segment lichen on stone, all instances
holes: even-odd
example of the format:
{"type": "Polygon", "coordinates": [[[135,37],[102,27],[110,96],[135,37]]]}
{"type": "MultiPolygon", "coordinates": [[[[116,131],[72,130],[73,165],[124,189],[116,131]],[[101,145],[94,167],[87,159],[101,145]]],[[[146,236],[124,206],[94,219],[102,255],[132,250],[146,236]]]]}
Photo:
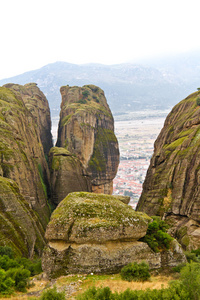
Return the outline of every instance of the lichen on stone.
{"type": "Polygon", "coordinates": [[[145,214],[136,212],[129,206],[123,203],[115,197],[110,195],[81,192],[74,193],[71,193],[61,202],[53,213],[46,232],[46,238],[51,240],[58,239],[68,241],[72,241],[80,243],[84,240],[90,241],[113,240],[121,240],[137,239],[145,234],[148,224],[152,219],[145,214]]]}

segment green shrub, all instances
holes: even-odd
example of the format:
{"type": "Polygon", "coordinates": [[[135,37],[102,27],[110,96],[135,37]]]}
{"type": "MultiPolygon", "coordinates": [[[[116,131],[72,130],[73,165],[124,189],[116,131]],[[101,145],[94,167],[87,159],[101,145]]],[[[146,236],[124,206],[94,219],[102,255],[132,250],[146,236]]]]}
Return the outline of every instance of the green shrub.
{"type": "Polygon", "coordinates": [[[135,263],[130,263],[121,269],[121,270],[120,274],[122,279],[130,282],[131,281],[144,281],[149,279],[150,277],[149,269],[149,265],[144,262],[137,264],[139,263],[133,262],[135,263]]]}
{"type": "Polygon", "coordinates": [[[178,300],[188,300],[192,299],[186,291],[184,291],[181,282],[177,281],[171,283],[169,288],[164,289],[164,288],[157,290],[156,289],[152,290],[148,289],[143,291],[144,290],[132,290],[128,289],[125,291],[120,293],[114,292],[116,293],[112,293],[108,287],[102,288],[97,288],[93,287],[89,289],[82,294],[76,297],[76,299],[81,300],[173,300],[171,299],[178,300]]]}
{"type": "Polygon", "coordinates": [[[23,291],[21,292],[26,291],[26,287],[28,286],[30,274],[31,275],[33,276],[42,272],[41,264],[41,260],[37,260],[33,261],[24,257],[20,257],[14,258],[14,254],[11,248],[6,246],[4,247],[0,246],[0,295],[9,294],[10,294],[15,291],[13,290],[23,291]]]}
{"type": "Polygon", "coordinates": [[[86,99],[81,99],[77,102],[81,104],[86,104],[87,103],[86,99]]]}
{"type": "Polygon", "coordinates": [[[22,258],[18,258],[17,261],[19,265],[24,267],[24,269],[26,269],[30,271],[32,277],[33,276],[39,274],[42,272],[41,259],[38,259],[33,261],[24,257],[20,257],[22,258]]]}
{"type": "Polygon", "coordinates": [[[180,278],[182,283],[185,291],[191,296],[191,299],[200,299],[200,283],[199,285],[200,279],[200,264],[198,263],[192,262],[187,264],[186,265],[181,271],[180,276],[180,278]]]}
{"type": "Polygon", "coordinates": [[[53,288],[43,292],[39,299],[42,300],[65,300],[65,293],[63,292],[57,292],[57,291],[56,287],[53,288]]]}
{"type": "Polygon", "coordinates": [[[160,217],[151,217],[153,218],[153,222],[149,223],[146,235],[141,239],[140,240],[147,243],[152,250],[156,252],[158,252],[161,250],[169,249],[171,241],[174,239],[166,232],[169,227],[160,217]]]}
{"type": "Polygon", "coordinates": [[[21,267],[30,271],[31,276],[37,275],[38,274],[42,272],[41,264],[41,260],[37,260],[33,261],[24,257],[22,257],[14,259],[9,258],[7,255],[2,255],[4,256],[0,256],[0,268],[6,270],[8,270],[12,268],[19,268],[21,267]]]}
{"type": "Polygon", "coordinates": [[[199,107],[200,105],[200,98],[199,96],[196,100],[196,103],[199,107]]]}
{"type": "Polygon", "coordinates": [[[12,259],[11,259],[6,255],[2,255],[4,256],[0,256],[0,268],[6,270],[11,269],[9,268],[13,268],[20,267],[20,263],[19,265],[18,262],[16,260],[12,259]]]}
{"type": "Polygon", "coordinates": [[[86,90],[82,92],[83,97],[88,97],[89,93],[89,92],[90,91],[86,90]]]}
{"type": "Polygon", "coordinates": [[[193,253],[189,251],[186,251],[184,252],[188,262],[189,262],[189,263],[193,261],[194,262],[199,262],[199,260],[195,253],[193,253]]]}
{"type": "Polygon", "coordinates": [[[199,248],[195,250],[190,251],[192,252],[190,253],[195,253],[195,254],[197,257],[200,256],[200,248],[199,248]]]}
{"type": "Polygon", "coordinates": [[[82,294],[77,296],[77,299],[84,300],[97,300],[95,299],[102,300],[106,300],[115,299],[109,287],[101,288],[91,287],[93,288],[90,288],[85,292],[82,294]]]}
{"type": "Polygon", "coordinates": [[[30,275],[30,271],[25,269],[17,268],[11,268],[13,269],[9,269],[6,273],[6,277],[9,278],[11,278],[14,282],[15,289],[22,292],[25,292],[28,285],[30,275]]]}
{"type": "Polygon", "coordinates": [[[14,253],[11,247],[7,246],[0,246],[0,256],[6,255],[10,258],[14,258],[14,253]]]}
{"type": "Polygon", "coordinates": [[[0,294],[4,295],[8,294],[12,294],[14,291],[14,287],[15,283],[13,279],[9,278],[7,278],[6,273],[4,270],[0,269],[0,294]]]}
{"type": "Polygon", "coordinates": [[[185,268],[186,263],[182,263],[172,268],[172,271],[175,272],[180,273],[183,268],[184,266],[185,268]]]}

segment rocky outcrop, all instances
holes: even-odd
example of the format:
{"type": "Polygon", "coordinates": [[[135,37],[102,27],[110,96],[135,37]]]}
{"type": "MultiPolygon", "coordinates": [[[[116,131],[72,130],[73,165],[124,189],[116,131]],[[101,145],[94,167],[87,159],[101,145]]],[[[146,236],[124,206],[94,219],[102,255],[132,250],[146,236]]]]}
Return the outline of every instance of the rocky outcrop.
{"type": "Polygon", "coordinates": [[[166,219],[172,226],[171,231],[178,239],[186,249],[196,248],[200,247],[200,241],[199,237],[200,231],[200,156],[200,107],[197,102],[200,96],[200,92],[196,92],[189,96],[174,107],[166,119],[164,126],[155,143],[154,148],[154,153],[143,186],[143,191],[136,210],[145,212],[149,215],[159,215],[166,219]]]}
{"type": "Polygon", "coordinates": [[[113,180],[116,174],[119,162],[119,154],[118,143],[114,131],[114,123],[112,115],[103,92],[101,89],[93,85],[88,85],[81,88],[65,86],[60,88],[62,98],[58,136],[57,146],[66,148],[70,152],[76,155],[82,164],[90,178],[92,186],[92,191],[100,193],[112,194],[113,180]]]}
{"type": "Polygon", "coordinates": [[[152,220],[146,214],[137,212],[114,196],[92,193],[78,192],[69,194],[58,206],[52,215],[45,234],[48,244],[43,253],[42,263],[43,269],[48,277],[56,277],[72,273],[112,273],[119,272],[122,267],[130,262],[144,260],[148,262],[151,268],[157,268],[168,265],[175,265],[186,260],[184,254],[175,241],[172,246],[171,250],[164,254],[160,253],[155,253],[149,248],[147,244],[137,241],[146,234],[148,223],[152,220]]]}
{"type": "Polygon", "coordinates": [[[36,83],[29,83],[22,86],[23,85],[13,84],[7,84],[4,86],[12,90],[16,94],[20,97],[22,97],[24,103],[26,107],[31,113],[32,117],[33,117],[35,122],[37,125],[38,135],[39,133],[40,137],[44,149],[44,153],[48,156],[48,154],[52,146],[53,146],[51,130],[51,120],[50,113],[49,104],[45,96],[42,91],[38,88],[36,83]]]}
{"type": "Polygon", "coordinates": [[[0,246],[5,246],[3,245],[9,246],[14,249],[14,252],[20,255],[31,257],[35,255],[41,256],[43,248],[45,244],[44,233],[44,229],[37,217],[35,213],[30,207],[27,202],[21,194],[17,185],[13,180],[6,178],[0,176],[0,242],[0,246]]]}
{"type": "MultiPolygon", "coordinates": [[[[27,210],[34,211],[34,217],[42,236],[43,234],[49,219],[49,210],[47,202],[47,190],[45,182],[48,182],[49,176],[49,169],[45,157],[37,123],[35,122],[35,118],[27,108],[19,90],[16,91],[12,88],[0,87],[0,177],[11,179],[18,185],[20,197],[26,200],[25,201],[27,210]]],[[[37,239],[33,242],[27,235],[25,240],[29,240],[26,251],[31,255],[32,251],[31,249],[35,247],[36,252],[40,251],[41,245],[37,244],[37,239]],[[34,243],[30,246],[31,241],[34,243]]],[[[9,219],[14,218],[15,220],[15,213],[20,215],[20,216],[18,226],[24,227],[21,223],[22,217],[20,210],[15,212],[11,207],[9,219]]],[[[2,203],[6,203],[5,200],[6,194],[4,193],[0,195],[2,203]]],[[[12,197],[13,201],[17,200],[18,198],[12,197]]],[[[35,237],[39,234],[35,230],[35,237]]],[[[21,249],[20,244],[15,246],[21,249]]],[[[31,230],[26,234],[32,234],[31,230]]],[[[24,214],[24,220],[27,218],[24,214]]],[[[2,239],[0,243],[4,243],[2,239]]],[[[7,209],[5,204],[5,210],[7,209]]]]}
{"type": "Polygon", "coordinates": [[[50,150],[49,157],[49,164],[51,172],[51,189],[52,193],[51,197],[52,201],[56,206],[70,193],[76,191],[91,191],[91,184],[89,179],[85,171],[85,170],[80,161],[76,156],[64,148],[60,147],[54,147],[50,150]]]}

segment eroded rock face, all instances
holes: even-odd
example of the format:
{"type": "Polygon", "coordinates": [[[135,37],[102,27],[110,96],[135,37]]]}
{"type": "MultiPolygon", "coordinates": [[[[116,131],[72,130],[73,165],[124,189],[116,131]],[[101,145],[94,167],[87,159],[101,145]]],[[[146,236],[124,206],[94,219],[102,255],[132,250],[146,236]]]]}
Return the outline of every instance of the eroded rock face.
{"type": "Polygon", "coordinates": [[[15,251],[17,253],[21,255],[31,257],[35,254],[41,256],[43,248],[45,244],[44,233],[44,229],[35,213],[30,207],[21,194],[17,185],[13,180],[6,178],[0,176],[0,241],[0,245],[3,246],[4,245],[12,247],[15,251]]]}
{"type": "Polygon", "coordinates": [[[42,91],[38,88],[36,83],[29,83],[22,86],[23,85],[13,84],[7,84],[4,86],[12,90],[16,94],[20,97],[22,97],[24,103],[26,107],[31,113],[34,120],[37,125],[37,129],[43,146],[45,155],[48,155],[49,152],[52,146],[53,146],[51,130],[51,123],[50,110],[48,102],[45,96],[42,91]]]}
{"type": "Polygon", "coordinates": [[[50,176],[51,180],[51,189],[52,193],[51,197],[52,201],[56,206],[70,193],[76,191],[91,191],[91,184],[86,172],[79,159],[73,154],[64,148],[60,147],[54,147],[50,150],[49,157],[49,164],[51,172],[50,176]]]}
{"type": "Polygon", "coordinates": [[[61,109],[58,136],[57,146],[66,148],[70,152],[76,155],[80,160],[87,173],[91,177],[92,189],[93,191],[99,193],[112,194],[113,184],[112,182],[116,174],[119,162],[119,152],[118,143],[114,131],[114,123],[112,115],[103,92],[100,88],[92,85],[88,85],[81,88],[65,86],[60,89],[62,97],[61,109]]]}
{"type": "Polygon", "coordinates": [[[151,268],[158,268],[167,263],[173,265],[177,258],[177,264],[185,260],[184,253],[177,249],[177,245],[173,245],[171,250],[164,255],[160,253],[155,253],[149,248],[147,244],[137,241],[146,234],[148,223],[152,220],[146,214],[137,212],[114,196],[100,194],[79,192],[70,194],[61,202],[53,213],[47,228],[45,236],[48,241],[48,244],[43,253],[42,263],[43,269],[49,277],[55,277],[72,273],[110,273],[119,272],[122,267],[127,264],[134,261],[138,262],[144,260],[148,262],[151,268]]]}
{"type": "Polygon", "coordinates": [[[200,239],[195,237],[199,236],[200,214],[200,158],[200,107],[197,103],[200,93],[196,92],[189,96],[174,107],[166,119],[164,126],[155,143],[154,148],[154,153],[143,186],[143,191],[136,210],[145,212],[149,215],[160,215],[166,218],[174,226],[172,231],[186,249],[196,248],[200,247],[200,239]],[[180,230],[184,225],[185,229],[180,234],[180,230]]]}
{"type": "MultiPolygon", "coordinates": [[[[15,181],[19,189],[20,194],[25,200],[27,207],[36,212],[38,217],[34,216],[39,227],[42,227],[41,235],[43,234],[49,219],[50,212],[47,203],[47,192],[45,184],[45,181],[48,182],[49,176],[49,169],[45,157],[42,144],[37,126],[31,112],[26,107],[19,91],[14,91],[11,89],[4,87],[0,87],[0,176],[15,181]]],[[[1,195],[3,201],[5,201],[4,196],[1,195]]],[[[37,245],[36,249],[41,246],[37,245]]],[[[30,238],[26,237],[27,241],[30,238]]]]}

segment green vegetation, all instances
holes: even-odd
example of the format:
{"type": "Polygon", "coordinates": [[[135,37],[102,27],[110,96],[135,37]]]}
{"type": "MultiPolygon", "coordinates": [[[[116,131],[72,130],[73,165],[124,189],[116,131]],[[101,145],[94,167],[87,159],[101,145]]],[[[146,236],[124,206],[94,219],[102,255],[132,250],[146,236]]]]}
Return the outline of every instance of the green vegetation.
{"type": "Polygon", "coordinates": [[[84,97],[88,97],[89,95],[89,91],[88,90],[84,90],[82,93],[82,94],[84,97]]]}
{"type": "Polygon", "coordinates": [[[174,151],[177,147],[183,143],[186,138],[187,140],[187,136],[185,136],[180,138],[179,138],[174,141],[170,144],[167,144],[163,147],[167,150],[174,151]]]}
{"type": "Polygon", "coordinates": [[[87,100],[83,98],[81,99],[76,103],[85,104],[87,103],[87,100]]]}
{"type": "Polygon", "coordinates": [[[91,158],[89,162],[89,165],[93,172],[105,172],[107,168],[107,162],[105,157],[107,156],[107,152],[110,147],[110,144],[113,143],[117,143],[117,139],[113,131],[109,129],[101,128],[100,126],[97,131],[95,137],[95,141],[93,153],[91,158]]]}
{"type": "Polygon", "coordinates": [[[42,300],[65,300],[65,293],[63,292],[57,292],[57,291],[56,287],[53,287],[53,288],[43,292],[39,299],[42,300]]]}
{"type": "Polygon", "coordinates": [[[45,183],[44,178],[43,172],[41,164],[38,164],[38,168],[40,179],[41,184],[45,195],[46,199],[48,198],[47,193],[47,188],[45,183]]]}
{"type": "Polygon", "coordinates": [[[112,292],[109,287],[99,288],[94,287],[90,288],[80,295],[75,298],[78,300],[102,300],[100,299],[107,300],[173,300],[171,299],[178,300],[196,300],[200,299],[200,287],[199,283],[200,277],[200,271],[199,264],[193,262],[187,264],[181,271],[179,280],[171,281],[168,288],[162,288],[158,290],[157,289],[149,290],[151,289],[141,290],[133,290],[127,289],[126,291],[117,293],[118,292],[112,292]]]}
{"type": "Polygon", "coordinates": [[[62,127],[66,125],[70,122],[72,115],[73,114],[70,114],[66,116],[62,119],[61,124],[62,127]]]}
{"type": "Polygon", "coordinates": [[[199,96],[196,100],[196,103],[199,107],[200,105],[200,98],[199,96]]]}
{"type": "Polygon", "coordinates": [[[79,235],[84,234],[84,230],[91,230],[94,228],[102,227],[103,228],[115,228],[119,226],[128,226],[136,224],[141,224],[141,226],[146,226],[152,219],[145,214],[140,212],[134,211],[130,206],[126,205],[119,200],[116,199],[116,197],[110,195],[98,194],[86,192],[75,192],[69,194],[60,204],[53,213],[50,221],[48,225],[58,229],[61,226],[68,226],[72,219],[76,219],[76,226],[80,226],[82,229],[79,235]]]}
{"type": "Polygon", "coordinates": [[[144,262],[139,263],[133,262],[135,263],[130,263],[121,269],[121,277],[122,279],[130,282],[131,281],[145,281],[149,279],[150,277],[149,269],[149,265],[148,264],[144,262]]]}
{"type": "Polygon", "coordinates": [[[153,218],[153,222],[149,223],[146,235],[141,239],[141,241],[146,242],[153,251],[158,252],[170,248],[170,244],[173,239],[170,235],[166,232],[169,227],[164,221],[162,221],[160,217],[155,216],[151,218],[153,218]]]}
{"type": "Polygon", "coordinates": [[[42,272],[40,259],[36,261],[32,261],[24,257],[18,257],[14,258],[15,254],[10,247],[6,246],[5,247],[1,246],[0,249],[0,295],[12,294],[15,290],[25,292],[29,282],[29,277],[38,274],[42,272]]]}

